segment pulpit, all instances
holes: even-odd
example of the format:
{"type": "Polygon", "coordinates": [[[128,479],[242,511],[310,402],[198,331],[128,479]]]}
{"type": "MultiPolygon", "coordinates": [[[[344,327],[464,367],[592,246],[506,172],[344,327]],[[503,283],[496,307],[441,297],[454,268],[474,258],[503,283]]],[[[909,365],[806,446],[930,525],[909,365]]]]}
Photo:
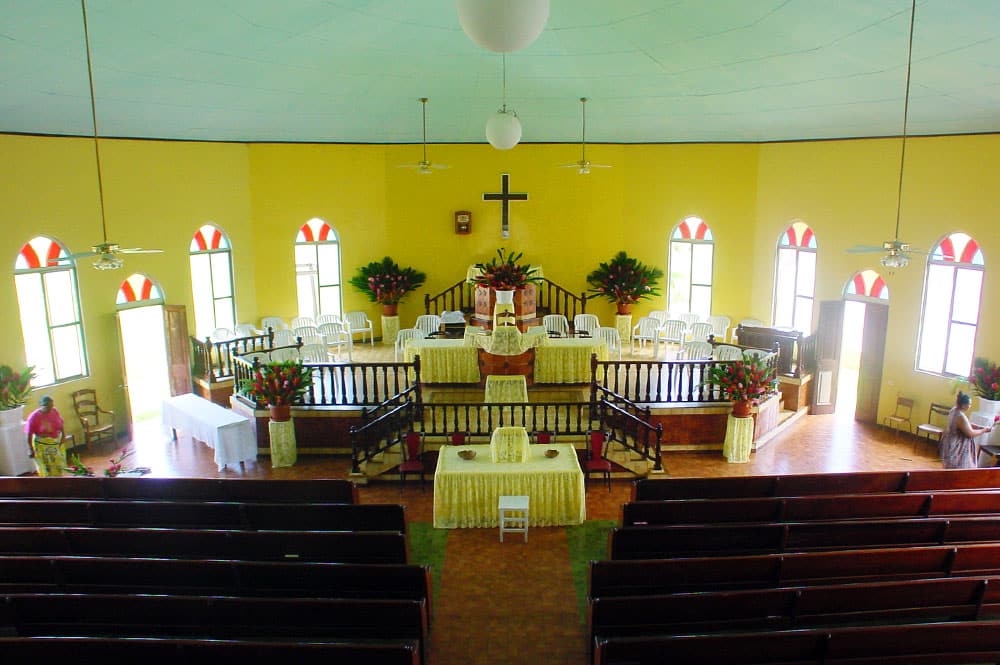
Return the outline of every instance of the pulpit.
{"type": "MultiPolygon", "coordinates": [[[[515,290],[513,296],[513,303],[515,319],[520,323],[536,319],[536,285],[528,283],[525,287],[515,290]]],[[[494,315],[494,307],[496,303],[496,289],[477,285],[475,289],[475,308],[474,319],[481,322],[492,323],[494,315]]]]}

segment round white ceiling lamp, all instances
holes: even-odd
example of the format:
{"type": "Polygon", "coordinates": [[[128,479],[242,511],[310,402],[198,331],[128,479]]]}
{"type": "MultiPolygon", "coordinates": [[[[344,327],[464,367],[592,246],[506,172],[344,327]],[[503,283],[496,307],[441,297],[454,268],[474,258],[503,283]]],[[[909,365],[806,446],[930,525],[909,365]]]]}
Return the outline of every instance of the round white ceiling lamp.
{"type": "Polygon", "coordinates": [[[505,53],[517,51],[531,44],[540,34],[544,28],[549,14],[549,0],[456,0],[456,8],[462,29],[472,41],[481,47],[491,51],[505,53]]]}
{"type": "Polygon", "coordinates": [[[488,119],[485,129],[486,137],[491,146],[499,150],[510,150],[518,144],[522,135],[522,127],[515,111],[506,107],[506,55],[502,54],[503,72],[502,107],[488,119]]]}

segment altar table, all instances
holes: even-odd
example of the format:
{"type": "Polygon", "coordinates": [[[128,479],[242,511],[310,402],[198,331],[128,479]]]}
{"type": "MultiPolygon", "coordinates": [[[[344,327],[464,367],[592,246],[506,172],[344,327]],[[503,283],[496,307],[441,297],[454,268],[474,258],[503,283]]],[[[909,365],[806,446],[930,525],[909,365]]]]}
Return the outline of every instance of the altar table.
{"type": "Polygon", "coordinates": [[[608,360],[607,344],[602,340],[595,338],[556,338],[546,340],[536,351],[534,377],[535,383],[589,383],[592,375],[591,364],[591,354],[597,354],[598,360],[608,360]]]}
{"type": "Polygon", "coordinates": [[[419,355],[421,360],[421,382],[426,383],[478,383],[480,379],[477,351],[475,347],[466,345],[464,340],[454,339],[407,340],[404,352],[405,362],[412,362],[415,356],[419,355]]]}
{"type": "Polygon", "coordinates": [[[212,402],[193,394],[184,394],[164,399],[162,406],[162,421],[164,426],[172,429],[174,440],[178,430],[187,433],[193,438],[205,442],[209,447],[214,449],[214,459],[220,472],[227,465],[257,459],[256,430],[252,421],[212,402]]]}
{"type": "Polygon", "coordinates": [[[498,527],[498,506],[500,495],[530,496],[530,526],[578,525],[586,519],[586,507],[584,477],[579,465],[574,447],[570,444],[530,445],[528,462],[520,463],[491,463],[489,445],[447,446],[441,448],[434,483],[434,512],[433,523],[436,528],[498,527]],[[474,459],[466,461],[458,457],[458,450],[473,450],[477,453],[474,459]],[[560,455],[548,459],[544,454],[547,449],[557,449],[560,455]]]}

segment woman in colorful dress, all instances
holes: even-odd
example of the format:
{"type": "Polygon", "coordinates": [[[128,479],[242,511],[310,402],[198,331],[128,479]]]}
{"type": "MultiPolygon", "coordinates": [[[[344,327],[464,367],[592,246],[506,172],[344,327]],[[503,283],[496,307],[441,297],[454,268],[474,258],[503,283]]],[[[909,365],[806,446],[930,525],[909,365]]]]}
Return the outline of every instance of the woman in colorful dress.
{"type": "Polygon", "coordinates": [[[53,398],[47,394],[40,398],[39,408],[32,412],[27,419],[25,427],[29,440],[30,454],[35,460],[39,476],[61,476],[66,465],[66,454],[63,444],[63,420],[54,406],[53,398]]]}
{"type": "Polygon", "coordinates": [[[955,406],[951,408],[948,418],[947,427],[940,444],[940,454],[945,468],[953,469],[974,468],[978,466],[979,449],[974,437],[992,431],[992,426],[984,427],[970,423],[967,413],[971,405],[971,396],[959,391],[955,406]]]}

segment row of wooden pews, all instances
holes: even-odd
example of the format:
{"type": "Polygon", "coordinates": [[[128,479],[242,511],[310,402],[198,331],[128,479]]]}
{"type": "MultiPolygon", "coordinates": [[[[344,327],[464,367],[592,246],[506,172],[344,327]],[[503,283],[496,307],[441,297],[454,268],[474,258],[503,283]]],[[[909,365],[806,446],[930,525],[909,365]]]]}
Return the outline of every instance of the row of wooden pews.
{"type": "Polygon", "coordinates": [[[279,657],[298,663],[420,664],[430,625],[431,586],[428,567],[408,564],[405,515],[400,505],[357,505],[353,484],[338,480],[102,479],[98,478],[0,478],[0,652],[15,660],[72,654],[77,660],[119,662],[166,657],[193,662],[262,662],[279,657]]]}
{"type": "Polygon", "coordinates": [[[1000,470],[930,471],[637,481],[631,502],[622,507],[622,526],[611,531],[608,561],[591,561],[589,627],[595,665],[673,663],[765,664],[770,663],[995,663],[1000,655],[1000,506],[1000,470]]]}

